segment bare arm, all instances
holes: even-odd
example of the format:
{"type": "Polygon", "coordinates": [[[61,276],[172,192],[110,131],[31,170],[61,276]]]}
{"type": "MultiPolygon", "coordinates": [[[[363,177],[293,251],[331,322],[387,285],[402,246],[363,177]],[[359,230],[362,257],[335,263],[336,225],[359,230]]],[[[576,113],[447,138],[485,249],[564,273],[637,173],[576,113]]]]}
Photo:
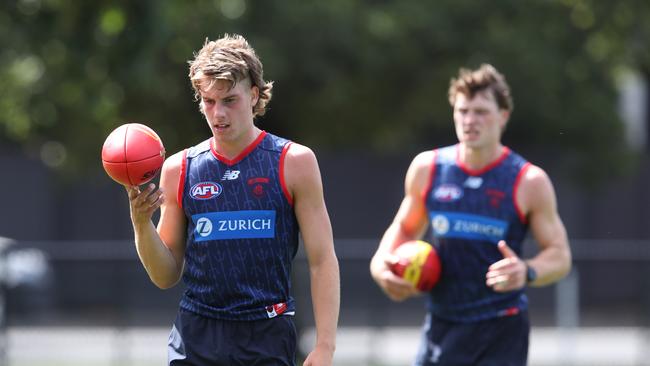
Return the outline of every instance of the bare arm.
{"type": "Polygon", "coordinates": [[[164,289],[174,286],[180,279],[183,268],[186,223],[184,214],[177,201],[176,195],[178,188],[182,155],[178,153],[170,157],[164,162],[161,174],[160,189],[155,189],[155,184],[149,184],[141,191],[139,187],[126,187],[130,202],[131,218],[134,230],[136,249],[139,257],[152,282],[157,286],[164,289]],[[152,216],[157,208],[161,208],[160,220],[156,229],[152,221],[152,216]]]}
{"type": "Polygon", "coordinates": [[[532,234],[540,249],[536,256],[526,261],[521,260],[504,242],[499,243],[499,248],[504,255],[504,259],[491,265],[487,275],[487,285],[492,287],[497,291],[503,292],[523,288],[526,284],[526,266],[531,266],[537,273],[537,279],[528,285],[535,286],[543,286],[554,283],[564,277],[571,270],[571,254],[566,230],[557,211],[557,203],[553,186],[547,174],[537,166],[530,166],[524,174],[516,199],[523,212],[527,214],[532,234]]]}
{"type": "Polygon", "coordinates": [[[285,174],[287,185],[293,197],[294,207],[309,263],[311,284],[312,299],[317,335],[315,348],[309,355],[305,361],[305,365],[323,366],[332,364],[333,353],[335,348],[336,334],[340,302],[340,285],[338,261],[335,254],[331,224],[324,201],[322,183],[317,161],[313,152],[305,146],[292,144],[287,154],[285,174]]]}
{"type": "Polygon", "coordinates": [[[430,171],[433,155],[433,151],[427,151],[416,156],[408,169],[405,180],[405,196],[395,217],[381,239],[379,246],[370,263],[370,271],[373,278],[387,295],[393,300],[400,301],[419,293],[410,283],[392,273],[389,267],[392,257],[391,253],[393,249],[403,242],[421,238],[428,224],[426,208],[421,196],[429,183],[430,171]]]}
{"type": "Polygon", "coordinates": [[[522,203],[528,207],[530,227],[533,235],[540,249],[539,253],[533,258],[527,261],[537,272],[538,278],[530,285],[535,286],[544,286],[555,282],[567,275],[571,268],[571,254],[566,230],[557,210],[557,203],[555,193],[551,181],[545,172],[537,167],[533,166],[526,172],[525,180],[526,184],[521,186],[522,203]]]}

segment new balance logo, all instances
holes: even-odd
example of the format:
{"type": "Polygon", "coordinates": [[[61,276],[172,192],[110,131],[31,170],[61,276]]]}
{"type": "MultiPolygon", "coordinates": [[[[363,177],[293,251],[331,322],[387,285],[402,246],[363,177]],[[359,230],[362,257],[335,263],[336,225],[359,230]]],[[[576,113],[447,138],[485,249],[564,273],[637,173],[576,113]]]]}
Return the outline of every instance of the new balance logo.
{"type": "Polygon", "coordinates": [[[226,170],[226,171],[221,179],[222,180],[234,180],[238,178],[240,173],[240,171],[238,170],[226,170]]]}

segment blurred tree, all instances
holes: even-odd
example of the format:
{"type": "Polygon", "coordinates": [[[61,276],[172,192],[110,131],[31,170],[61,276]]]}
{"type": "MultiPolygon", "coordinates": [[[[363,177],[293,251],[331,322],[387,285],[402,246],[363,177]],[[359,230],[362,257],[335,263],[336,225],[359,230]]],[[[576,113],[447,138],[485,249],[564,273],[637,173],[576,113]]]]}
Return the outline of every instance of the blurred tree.
{"type": "Polygon", "coordinates": [[[269,113],[259,122],[261,127],[317,147],[332,149],[368,149],[379,151],[417,150],[455,141],[446,93],[449,79],[462,66],[471,68],[488,61],[505,73],[514,91],[515,111],[505,137],[508,144],[517,147],[548,149],[554,155],[574,156],[572,172],[590,182],[609,172],[622,170],[620,162],[627,153],[623,138],[623,126],[617,113],[617,74],[629,67],[650,75],[649,34],[650,6],[647,1],[601,2],[593,0],[499,1],[442,0],[433,2],[373,0],[355,1],[272,0],[255,2],[246,0],[124,1],[19,0],[2,2],[0,10],[0,141],[19,143],[54,168],[71,173],[100,169],[99,152],[105,136],[120,123],[135,121],[148,124],[160,133],[170,154],[207,136],[187,79],[187,62],[208,36],[211,40],[227,32],[244,34],[256,48],[265,65],[267,79],[277,80],[269,113]]]}

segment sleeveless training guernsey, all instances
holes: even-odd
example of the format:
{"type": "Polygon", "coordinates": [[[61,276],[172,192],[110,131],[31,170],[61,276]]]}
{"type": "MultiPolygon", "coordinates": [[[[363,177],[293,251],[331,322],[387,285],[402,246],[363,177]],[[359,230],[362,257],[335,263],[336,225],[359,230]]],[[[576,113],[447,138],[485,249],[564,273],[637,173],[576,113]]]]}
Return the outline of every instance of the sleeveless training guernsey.
{"type": "Polygon", "coordinates": [[[178,194],[188,225],[183,279],[187,287],[180,303],[180,308],[203,316],[227,320],[254,320],[268,318],[284,313],[294,314],[294,302],[290,295],[290,281],[292,262],[298,248],[298,227],[290,196],[284,182],[284,160],[290,141],[262,131],[254,142],[232,161],[216,153],[213,137],[185,151],[178,194]]]}
{"type": "Polygon", "coordinates": [[[498,240],[503,240],[520,256],[528,225],[514,200],[520,178],[529,165],[522,157],[505,147],[501,156],[493,163],[478,171],[472,171],[458,161],[458,144],[435,150],[429,187],[423,192],[431,226],[430,239],[440,256],[442,267],[441,279],[429,294],[428,305],[432,315],[451,321],[468,322],[515,314],[527,308],[527,299],[523,290],[504,293],[495,292],[485,284],[488,267],[493,263],[504,258],[497,247],[498,240]]]}

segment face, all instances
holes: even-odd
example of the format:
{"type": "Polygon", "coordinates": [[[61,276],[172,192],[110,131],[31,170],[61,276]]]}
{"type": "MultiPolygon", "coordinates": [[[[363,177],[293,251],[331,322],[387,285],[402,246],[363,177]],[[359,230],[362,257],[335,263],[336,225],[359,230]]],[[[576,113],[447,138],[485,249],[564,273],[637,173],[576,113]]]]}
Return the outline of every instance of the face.
{"type": "Polygon", "coordinates": [[[234,143],[245,140],[254,132],[253,117],[253,106],[257,103],[259,92],[258,88],[250,85],[250,81],[246,80],[238,82],[234,88],[229,89],[230,85],[229,81],[217,80],[209,90],[200,90],[200,108],[206,119],[215,139],[219,142],[224,143],[234,143]]]}
{"type": "Polygon", "coordinates": [[[494,147],[500,143],[501,135],[509,116],[509,111],[499,108],[494,95],[488,91],[477,92],[471,100],[461,92],[457,94],[454,107],[453,115],[457,137],[459,142],[470,148],[477,149],[494,147]]]}

